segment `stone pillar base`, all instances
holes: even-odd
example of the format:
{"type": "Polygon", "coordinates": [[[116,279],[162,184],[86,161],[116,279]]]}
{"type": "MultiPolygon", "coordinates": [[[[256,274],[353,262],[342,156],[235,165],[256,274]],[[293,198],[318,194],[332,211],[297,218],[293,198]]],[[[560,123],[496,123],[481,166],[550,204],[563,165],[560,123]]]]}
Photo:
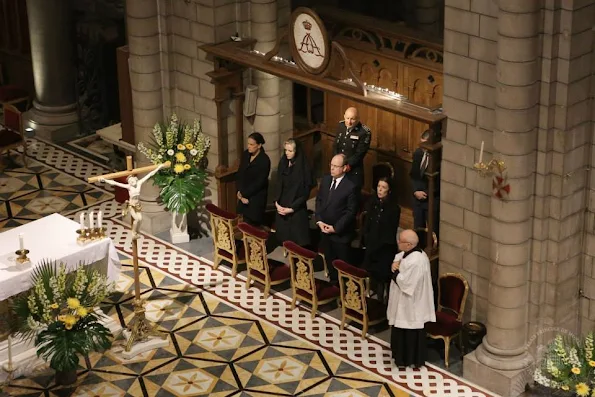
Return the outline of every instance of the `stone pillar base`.
{"type": "Polygon", "coordinates": [[[478,361],[475,350],[464,357],[463,366],[463,377],[467,380],[477,385],[504,397],[515,397],[525,392],[526,385],[532,381],[533,368],[532,366],[519,370],[512,370],[508,371],[491,368],[478,361]]]}
{"type": "MultiPolygon", "coordinates": [[[[161,212],[145,212],[145,205],[143,202],[143,213],[142,211],[143,218],[140,229],[142,233],[143,232],[154,236],[161,233],[169,230],[171,226],[171,214],[163,208],[161,212]]],[[[131,218],[128,214],[124,219],[124,220],[129,226],[131,222],[131,218]]]]}
{"type": "Polygon", "coordinates": [[[59,142],[74,139],[79,133],[78,115],[75,104],[57,107],[50,107],[41,105],[35,101],[31,109],[24,114],[24,128],[30,127],[35,130],[35,135],[48,140],[59,142]]]}

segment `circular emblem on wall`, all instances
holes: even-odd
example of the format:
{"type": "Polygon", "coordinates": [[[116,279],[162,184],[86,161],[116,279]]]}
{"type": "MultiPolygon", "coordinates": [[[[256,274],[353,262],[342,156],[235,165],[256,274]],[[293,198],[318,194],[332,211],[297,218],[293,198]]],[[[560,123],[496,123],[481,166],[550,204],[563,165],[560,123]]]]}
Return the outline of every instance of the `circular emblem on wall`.
{"type": "Polygon", "coordinates": [[[320,74],[325,70],[329,63],[331,50],[328,35],[325,27],[321,19],[312,9],[301,7],[293,11],[290,26],[290,31],[289,40],[291,44],[293,58],[297,65],[304,70],[312,74],[320,74]]]}

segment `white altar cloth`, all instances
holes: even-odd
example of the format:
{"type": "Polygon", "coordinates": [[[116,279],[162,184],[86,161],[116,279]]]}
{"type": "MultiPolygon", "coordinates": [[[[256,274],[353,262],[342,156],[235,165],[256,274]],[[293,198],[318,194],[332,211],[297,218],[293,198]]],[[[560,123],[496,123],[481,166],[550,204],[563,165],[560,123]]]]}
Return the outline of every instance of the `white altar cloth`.
{"type": "Polygon", "coordinates": [[[119,257],[112,240],[108,238],[90,242],[83,246],[78,244],[76,231],[80,228],[79,224],[59,214],[55,213],[13,229],[0,233],[0,301],[27,290],[32,286],[31,281],[32,269],[43,259],[55,260],[64,263],[71,272],[80,262],[89,265],[107,259],[107,276],[109,282],[117,282],[121,267],[119,257]],[[15,253],[19,248],[19,236],[22,232],[24,236],[24,248],[29,250],[30,263],[20,265],[15,263],[15,253]]]}

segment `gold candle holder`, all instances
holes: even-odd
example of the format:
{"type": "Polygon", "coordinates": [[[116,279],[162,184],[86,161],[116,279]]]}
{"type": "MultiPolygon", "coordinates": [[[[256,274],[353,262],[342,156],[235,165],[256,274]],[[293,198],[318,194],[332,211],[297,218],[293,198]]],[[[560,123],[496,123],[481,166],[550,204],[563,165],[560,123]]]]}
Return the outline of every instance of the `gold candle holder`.
{"type": "Polygon", "coordinates": [[[20,264],[22,264],[30,262],[30,260],[27,256],[27,255],[30,251],[26,249],[20,249],[15,252],[16,256],[17,254],[16,262],[20,264]]]}
{"type": "Polygon", "coordinates": [[[482,177],[490,176],[497,172],[501,174],[507,169],[503,160],[493,159],[487,163],[481,162],[475,163],[473,167],[479,174],[482,177]]]}
{"type": "Polygon", "coordinates": [[[95,240],[100,240],[105,238],[106,236],[106,230],[108,230],[104,227],[99,227],[92,229],[92,239],[95,240]]]}

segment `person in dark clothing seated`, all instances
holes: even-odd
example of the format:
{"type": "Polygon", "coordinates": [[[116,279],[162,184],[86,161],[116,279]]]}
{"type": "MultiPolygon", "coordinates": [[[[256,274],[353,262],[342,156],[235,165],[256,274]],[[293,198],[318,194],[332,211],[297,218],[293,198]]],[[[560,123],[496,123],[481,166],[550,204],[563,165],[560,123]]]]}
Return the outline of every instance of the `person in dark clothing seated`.
{"type": "Polygon", "coordinates": [[[385,302],[385,287],[390,281],[392,272],[391,267],[394,258],[398,251],[397,234],[400,221],[401,209],[391,196],[391,186],[388,178],[382,177],[377,181],[376,196],[371,198],[367,204],[363,234],[365,249],[363,267],[370,273],[372,284],[372,289],[380,301],[385,302]]]}
{"type": "Polygon", "coordinates": [[[255,132],[249,135],[247,142],[247,148],[242,155],[240,165],[237,174],[237,196],[238,200],[237,209],[237,213],[243,216],[243,221],[254,226],[259,227],[264,223],[268,191],[268,180],[271,167],[270,159],[262,146],[266,143],[263,137],[259,132],[255,132]]]}
{"type": "Polygon", "coordinates": [[[301,148],[294,139],[289,139],[284,145],[285,153],[279,161],[276,185],[277,191],[275,201],[276,210],[275,227],[275,236],[276,244],[280,245],[286,241],[292,241],[303,248],[311,245],[308,212],[306,204],[311,191],[315,184],[311,170],[301,148]]]}

